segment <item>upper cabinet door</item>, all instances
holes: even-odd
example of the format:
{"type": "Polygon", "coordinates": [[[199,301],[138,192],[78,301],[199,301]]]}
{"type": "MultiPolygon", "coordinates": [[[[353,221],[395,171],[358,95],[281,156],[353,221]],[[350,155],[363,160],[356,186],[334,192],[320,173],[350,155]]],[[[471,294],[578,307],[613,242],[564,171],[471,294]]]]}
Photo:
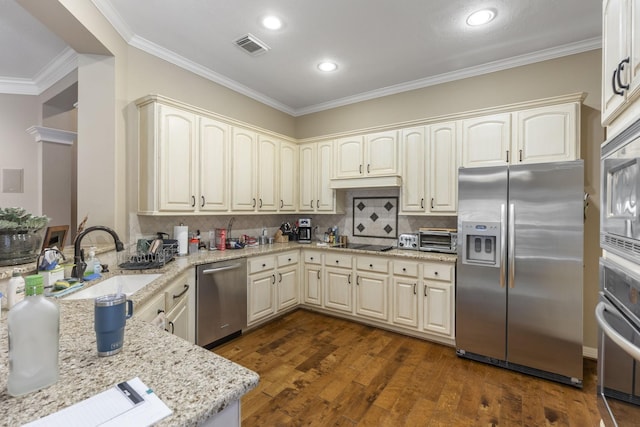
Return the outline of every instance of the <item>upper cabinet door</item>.
{"type": "Polygon", "coordinates": [[[462,166],[466,167],[487,166],[496,166],[508,164],[512,155],[510,152],[511,132],[511,113],[503,113],[464,120],[462,122],[462,166]]]}
{"type": "Polygon", "coordinates": [[[197,167],[195,163],[196,137],[196,115],[164,105],[160,105],[158,110],[160,124],[159,129],[159,181],[159,211],[193,211],[196,205],[196,184],[194,176],[197,171],[197,167]]]}
{"type": "Polygon", "coordinates": [[[255,182],[257,162],[256,159],[256,134],[245,129],[233,127],[233,132],[231,164],[232,165],[231,178],[232,185],[231,186],[232,210],[241,211],[252,211],[256,209],[257,205],[256,186],[255,182]]]}
{"type": "Polygon", "coordinates": [[[229,207],[229,180],[228,155],[229,151],[230,129],[228,125],[205,117],[200,118],[199,170],[200,198],[197,200],[199,211],[226,211],[229,207]]]}
{"type": "Polygon", "coordinates": [[[513,163],[539,163],[576,160],[579,156],[579,105],[572,103],[537,108],[516,112],[516,140],[513,163]]]}
{"type": "Polygon", "coordinates": [[[330,182],[332,171],[333,145],[333,141],[324,141],[317,143],[316,158],[316,198],[317,196],[315,207],[317,211],[332,212],[336,211],[336,198],[335,191],[330,188],[330,182]]]}
{"type": "Polygon", "coordinates": [[[624,72],[620,76],[618,68],[621,61],[629,56],[628,34],[628,19],[627,15],[628,5],[628,0],[603,0],[603,47],[602,76],[603,80],[602,85],[602,120],[604,125],[614,113],[618,111],[625,101],[625,96],[616,93],[618,90],[618,84],[617,79],[624,83],[629,81],[627,77],[628,73],[624,72]]]}
{"type": "Polygon", "coordinates": [[[411,128],[401,130],[400,147],[402,167],[401,208],[403,213],[412,212],[424,213],[426,208],[426,193],[425,189],[426,181],[426,169],[427,135],[425,126],[411,128]]]}
{"type": "Polygon", "coordinates": [[[365,140],[364,173],[367,176],[385,176],[398,174],[398,162],[397,131],[389,131],[366,135],[365,140]]]}
{"type": "Polygon", "coordinates": [[[279,211],[295,211],[297,208],[297,188],[298,178],[297,174],[298,168],[298,148],[296,144],[285,142],[281,142],[280,151],[279,184],[279,191],[280,199],[278,207],[279,211]]]}
{"type": "Polygon", "coordinates": [[[260,135],[258,145],[258,151],[257,202],[257,209],[260,211],[276,211],[279,203],[278,186],[278,177],[280,142],[272,137],[260,135]]]}
{"type": "Polygon", "coordinates": [[[316,194],[315,188],[316,164],[316,144],[314,143],[300,145],[299,152],[300,163],[299,161],[300,170],[299,205],[301,211],[313,211],[315,206],[316,194]]]}
{"type": "Polygon", "coordinates": [[[335,178],[351,178],[364,176],[363,154],[364,140],[363,136],[353,136],[355,137],[350,137],[338,139],[335,142],[335,178]]]}
{"type": "Polygon", "coordinates": [[[456,213],[457,207],[457,175],[458,141],[456,129],[456,122],[446,122],[432,125],[430,128],[428,173],[429,193],[428,210],[433,213],[456,213]]]}

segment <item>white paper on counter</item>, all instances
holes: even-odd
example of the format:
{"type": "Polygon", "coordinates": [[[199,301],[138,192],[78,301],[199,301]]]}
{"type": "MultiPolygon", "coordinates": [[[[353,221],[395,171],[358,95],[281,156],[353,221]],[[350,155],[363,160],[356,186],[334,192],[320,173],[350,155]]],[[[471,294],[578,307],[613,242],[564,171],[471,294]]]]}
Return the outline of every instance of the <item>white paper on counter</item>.
{"type": "Polygon", "coordinates": [[[115,386],[103,392],[26,425],[30,427],[41,426],[79,427],[98,426],[133,426],[149,426],[172,414],[172,410],[148,387],[137,377],[126,382],[145,400],[136,406],[115,386]]]}

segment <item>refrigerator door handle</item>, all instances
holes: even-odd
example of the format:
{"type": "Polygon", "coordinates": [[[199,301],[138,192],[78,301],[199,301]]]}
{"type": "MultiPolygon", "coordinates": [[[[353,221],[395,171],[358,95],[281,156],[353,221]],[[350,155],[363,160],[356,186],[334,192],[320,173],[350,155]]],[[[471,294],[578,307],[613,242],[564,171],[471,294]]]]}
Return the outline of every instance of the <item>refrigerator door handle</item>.
{"type": "Polygon", "coordinates": [[[514,289],[515,285],[515,207],[514,203],[509,205],[508,232],[509,236],[508,245],[508,261],[509,287],[514,289]]]}
{"type": "Polygon", "coordinates": [[[501,204],[500,231],[500,287],[503,288],[505,287],[506,275],[506,247],[507,225],[507,219],[506,208],[505,204],[501,204]]]}

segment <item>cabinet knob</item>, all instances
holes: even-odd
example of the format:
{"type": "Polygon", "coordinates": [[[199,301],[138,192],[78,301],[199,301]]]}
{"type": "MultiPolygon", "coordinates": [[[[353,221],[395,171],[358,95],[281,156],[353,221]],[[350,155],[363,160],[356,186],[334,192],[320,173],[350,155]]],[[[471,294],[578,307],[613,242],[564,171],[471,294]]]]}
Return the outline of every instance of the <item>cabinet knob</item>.
{"type": "Polygon", "coordinates": [[[435,276],[438,276],[438,272],[436,270],[434,273],[435,276]]]}
{"type": "Polygon", "coordinates": [[[201,196],[201,207],[204,207],[205,205],[205,197],[203,196],[201,196]]]}
{"type": "Polygon", "coordinates": [[[373,268],[373,264],[368,265],[371,267],[369,268],[373,268]]]}
{"type": "Polygon", "coordinates": [[[404,272],[406,272],[406,268],[403,267],[402,270],[404,272]]]}
{"type": "Polygon", "coordinates": [[[339,260],[334,261],[337,263],[335,264],[339,264],[339,260]]]}
{"type": "Polygon", "coordinates": [[[264,263],[263,262],[262,267],[266,267],[266,264],[264,263]]]}
{"type": "Polygon", "coordinates": [[[289,263],[291,260],[291,258],[288,258],[289,263]]]}

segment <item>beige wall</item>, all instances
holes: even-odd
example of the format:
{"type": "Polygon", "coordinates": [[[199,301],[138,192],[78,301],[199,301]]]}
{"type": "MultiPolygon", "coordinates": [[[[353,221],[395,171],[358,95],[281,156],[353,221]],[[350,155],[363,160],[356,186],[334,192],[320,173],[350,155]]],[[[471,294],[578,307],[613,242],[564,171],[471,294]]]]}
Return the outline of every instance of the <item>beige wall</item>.
{"type": "Polygon", "coordinates": [[[129,71],[127,77],[128,89],[127,98],[132,101],[150,94],[157,94],[165,96],[247,123],[288,136],[294,137],[295,125],[295,118],[282,112],[208,80],[135,48],[129,47],[128,52],[129,71]]]}
{"type": "Polygon", "coordinates": [[[359,129],[433,117],[525,101],[585,91],[588,95],[584,105],[600,110],[600,82],[601,50],[593,50],[588,52],[489,74],[393,95],[303,116],[296,118],[296,137],[301,139],[359,129]]]}
{"type": "Polygon", "coordinates": [[[0,207],[22,207],[32,214],[41,214],[42,205],[40,196],[41,192],[41,159],[42,153],[41,144],[35,142],[34,137],[26,132],[27,128],[40,123],[39,104],[37,96],[12,95],[0,94],[0,207]],[[5,193],[1,192],[2,169],[24,169],[24,193],[5,193]]]}

